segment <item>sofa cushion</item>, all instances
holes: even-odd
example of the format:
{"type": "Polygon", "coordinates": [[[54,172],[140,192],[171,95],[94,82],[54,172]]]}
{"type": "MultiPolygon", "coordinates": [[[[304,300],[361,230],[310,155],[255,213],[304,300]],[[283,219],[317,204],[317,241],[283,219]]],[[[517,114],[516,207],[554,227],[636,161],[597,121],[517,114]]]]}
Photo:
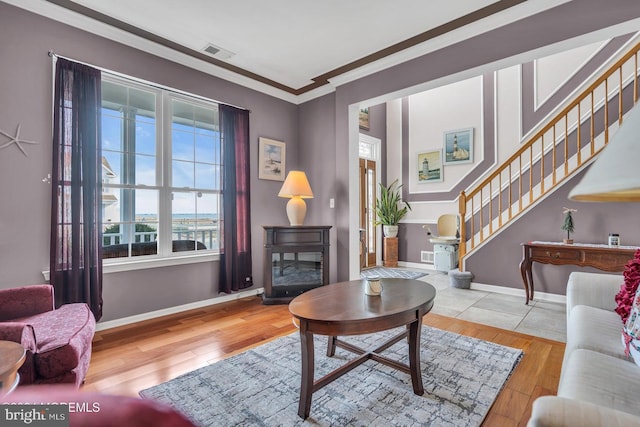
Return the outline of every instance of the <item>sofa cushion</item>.
{"type": "Polygon", "coordinates": [[[36,341],[36,353],[34,357],[35,368],[39,376],[46,378],[53,378],[66,373],[76,368],[84,354],[91,349],[91,345],[95,330],[95,319],[88,306],[83,303],[63,304],[59,309],[20,319],[19,320],[32,326],[36,341]]]}
{"type": "Polygon", "coordinates": [[[621,411],[617,411],[606,407],[572,399],[548,395],[537,398],[532,405],[532,415],[528,422],[527,427],[556,427],[560,426],[567,427],[640,427],[640,417],[635,416],[621,411]]]}
{"type": "Polygon", "coordinates": [[[572,351],[562,369],[562,377],[558,389],[558,396],[592,403],[635,415],[640,417],[640,405],[638,405],[638,396],[640,396],[640,367],[629,361],[584,349],[577,349],[572,351]]]}
{"type": "Polygon", "coordinates": [[[567,341],[564,360],[576,349],[586,349],[610,355],[622,359],[626,359],[625,352],[620,339],[621,333],[623,326],[619,315],[612,311],[605,310],[583,305],[578,305],[572,309],[567,326],[567,341]]]}

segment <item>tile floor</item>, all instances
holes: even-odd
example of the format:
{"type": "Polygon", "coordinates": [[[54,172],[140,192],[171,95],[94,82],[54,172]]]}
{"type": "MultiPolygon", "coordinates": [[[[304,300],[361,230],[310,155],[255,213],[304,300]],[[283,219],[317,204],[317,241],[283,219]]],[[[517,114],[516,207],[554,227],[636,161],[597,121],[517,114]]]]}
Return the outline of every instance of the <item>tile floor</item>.
{"type": "Polygon", "coordinates": [[[564,304],[540,301],[534,301],[525,306],[523,302],[524,297],[507,295],[472,289],[460,289],[451,287],[448,275],[434,271],[428,271],[428,275],[419,279],[432,284],[437,290],[436,300],[432,312],[439,314],[505,329],[512,330],[557,341],[566,342],[566,316],[564,304]]]}

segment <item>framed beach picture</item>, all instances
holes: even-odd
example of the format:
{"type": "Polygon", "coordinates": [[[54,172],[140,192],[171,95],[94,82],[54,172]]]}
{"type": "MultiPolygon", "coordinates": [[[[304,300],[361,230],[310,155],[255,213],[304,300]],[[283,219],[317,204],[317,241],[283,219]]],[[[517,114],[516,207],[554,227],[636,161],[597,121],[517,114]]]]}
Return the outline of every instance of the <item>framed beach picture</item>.
{"type": "Polygon", "coordinates": [[[443,181],[443,172],[442,151],[440,149],[417,153],[417,177],[418,183],[441,182],[443,181]]]}
{"type": "Polygon", "coordinates": [[[458,164],[473,163],[473,142],[474,132],[473,128],[467,128],[445,132],[444,135],[444,150],[445,154],[444,161],[445,164],[458,164]]]}
{"type": "Polygon", "coordinates": [[[259,140],[259,157],[258,161],[259,165],[259,179],[282,181],[284,181],[285,173],[286,150],[286,146],[284,142],[274,140],[260,137],[259,140]]]}
{"type": "Polygon", "coordinates": [[[369,108],[361,108],[359,112],[359,125],[360,129],[366,130],[370,130],[369,113],[369,108]]]}

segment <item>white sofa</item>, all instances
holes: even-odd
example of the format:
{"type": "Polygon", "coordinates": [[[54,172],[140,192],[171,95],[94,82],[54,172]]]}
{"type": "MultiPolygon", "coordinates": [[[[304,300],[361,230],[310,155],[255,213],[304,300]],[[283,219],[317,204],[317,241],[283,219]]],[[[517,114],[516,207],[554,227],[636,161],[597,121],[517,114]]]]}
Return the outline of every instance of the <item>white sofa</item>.
{"type": "Polygon", "coordinates": [[[528,423],[528,427],[567,426],[640,426],[640,367],[625,356],[621,336],[623,324],[619,315],[614,311],[616,304],[614,298],[624,280],[621,275],[574,272],[570,275],[567,287],[567,341],[557,395],[537,398],[532,407],[532,415],[528,423]]]}

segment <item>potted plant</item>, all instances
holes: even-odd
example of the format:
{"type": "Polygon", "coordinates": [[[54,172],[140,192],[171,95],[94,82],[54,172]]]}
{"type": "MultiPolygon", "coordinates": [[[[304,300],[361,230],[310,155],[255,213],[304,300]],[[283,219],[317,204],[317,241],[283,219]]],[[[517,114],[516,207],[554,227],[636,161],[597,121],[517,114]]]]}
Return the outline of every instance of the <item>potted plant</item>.
{"type": "Polygon", "coordinates": [[[574,209],[568,208],[564,207],[563,210],[563,214],[565,215],[563,224],[561,229],[567,232],[567,238],[562,240],[566,244],[572,244],[574,240],[570,238],[570,233],[574,232],[574,224],[572,214],[578,210],[574,209]]]}
{"type": "Polygon", "coordinates": [[[376,214],[377,216],[376,225],[383,224],[383,232],[386,237],[396,237],[398,232],[398,224],[400,220],[406,216],[411,207],[409,203],[401,201],[401,196],[400,189],[403,185],[397,185],[398,181],[397,179],[386,187],[380,182],[380,197],[376,199],[376,214]]]}

